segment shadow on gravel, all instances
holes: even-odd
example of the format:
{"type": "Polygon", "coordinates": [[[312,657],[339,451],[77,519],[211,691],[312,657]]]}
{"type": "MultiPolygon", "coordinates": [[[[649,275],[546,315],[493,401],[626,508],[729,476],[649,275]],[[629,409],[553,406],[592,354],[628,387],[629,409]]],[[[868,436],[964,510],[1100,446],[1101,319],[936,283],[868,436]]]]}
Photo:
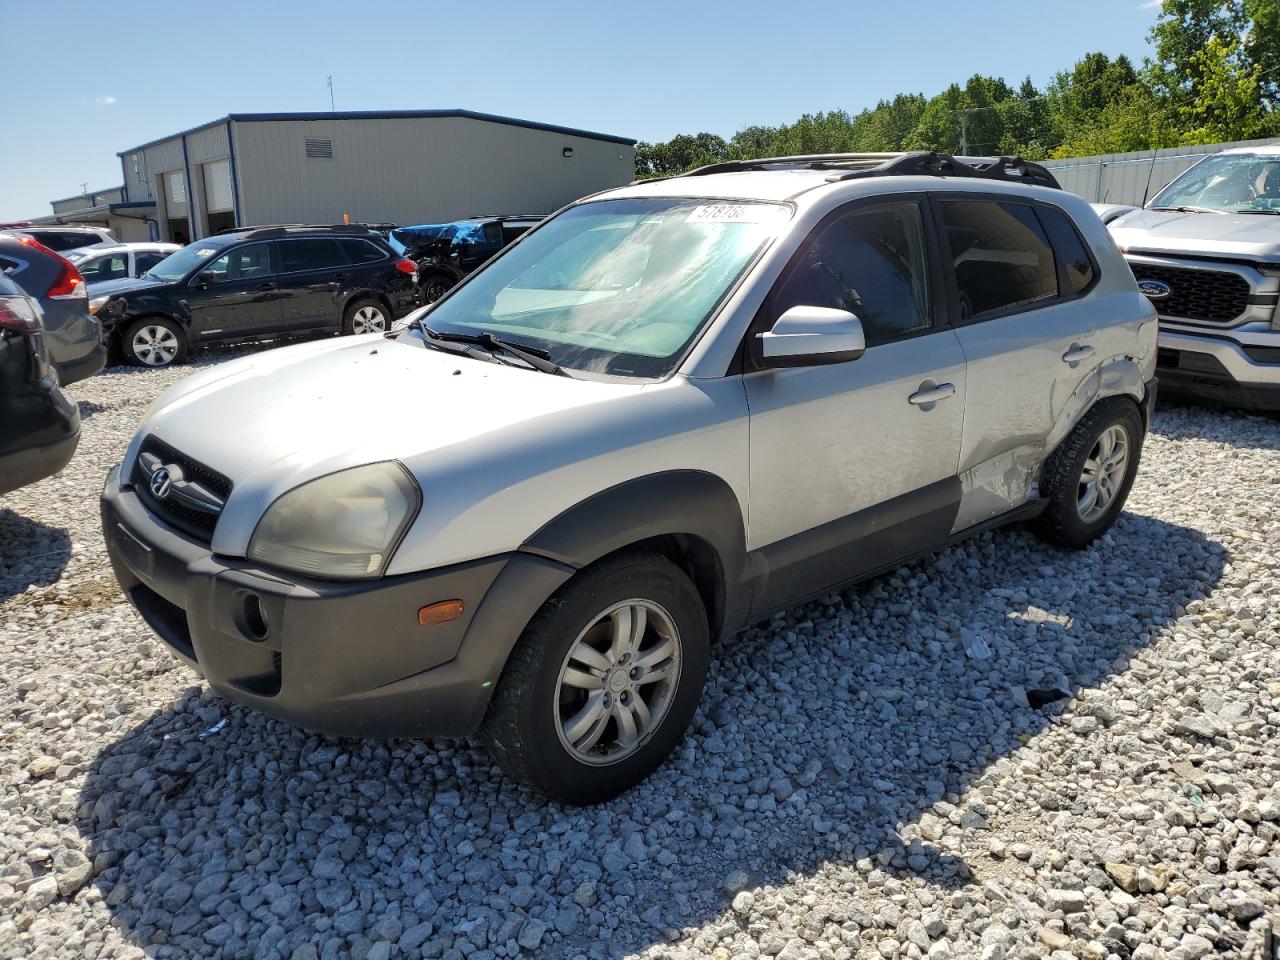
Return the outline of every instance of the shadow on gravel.
{"type": "MultiPolygon", "coordinates": [[[[950,811],[964,789],[1056,719],[1063,702],[1035,709],[1017,692],[1064,684],[1079,694],[1130,668],[1128,661],[1219,580],[1226,552],[1194,530],[1127,513],[1104,540],[1085,553],[1056,552],[1020,529],[987,534],[854,590],[807,605],[720,645],[694,733],[667,765],[637,789],[604,806],[576,810],[549,804],[503,780],[471,743],[362,743],[310,736],[221,701],[197,687],[95,757],[82,794],[79,827],[101,872],[95,877],[117,928],[154,956],[289,956],[306,940],[323,956],[361,956],[375,940],[400,941],[390,956],[547,956],[614,956],[665,942],[676,929],[721,923],[732,897],[725,880],[741,871],[750,890],[856,862],[863,877],[828,885],[836,923],[852,919],[866,929],[868,889],[910,876],[944,891],[969,882],[968,865],[926,841],[934,815],[979,831],[989,815],[978,800],[950,811]],[[976,636],[988,642],[992,657],[974,660],[963,652],[976,636]]],[[[1042,810],[1069,810],[1087,803],[1074,781],[1061,781],[1037,797],[1042,810]]]]}
{"type": "Polygon", "coordinates": [[[0,602],[22,593],[30,586],[47,586],[57,581],[71,557],[71,541],[67,529],[46,526],[0,506],[0,602]]]}

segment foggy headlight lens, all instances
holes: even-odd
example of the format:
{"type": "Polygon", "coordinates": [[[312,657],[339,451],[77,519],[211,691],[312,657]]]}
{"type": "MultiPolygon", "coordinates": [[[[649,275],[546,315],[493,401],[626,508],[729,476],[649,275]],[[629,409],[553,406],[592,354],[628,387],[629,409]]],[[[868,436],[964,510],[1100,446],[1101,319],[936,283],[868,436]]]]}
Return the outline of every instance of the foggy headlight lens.
{"type": "Polygon", "coordinates": [[[349,469],[311,481],[284,494],[272,504],[258,524],[247,552],[251,560],[317,577],[340,579],[362,579],[380,576],[405,530],[415,517],[421,502],[419,488],[403,467],[391,461],[349,469]]]}

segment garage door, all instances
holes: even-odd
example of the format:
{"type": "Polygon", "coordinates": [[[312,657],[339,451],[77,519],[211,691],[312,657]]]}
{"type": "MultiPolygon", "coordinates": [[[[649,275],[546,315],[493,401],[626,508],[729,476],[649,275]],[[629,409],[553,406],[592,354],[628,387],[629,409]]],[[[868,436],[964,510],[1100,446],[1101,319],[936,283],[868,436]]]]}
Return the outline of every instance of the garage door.
{"type": "Polygon", "coordinates": [[[203,165],[205,193],[208,213],[233,211],[233,198],[229,160],[220,160],[203,165]]]}

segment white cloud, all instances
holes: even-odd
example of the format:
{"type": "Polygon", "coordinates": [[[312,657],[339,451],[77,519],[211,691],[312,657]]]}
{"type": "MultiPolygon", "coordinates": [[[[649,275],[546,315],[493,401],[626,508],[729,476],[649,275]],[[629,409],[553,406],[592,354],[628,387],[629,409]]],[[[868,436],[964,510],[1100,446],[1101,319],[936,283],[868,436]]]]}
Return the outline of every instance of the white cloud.
{"type": "Polygon", "coordinates": [[[1161,8],[1163,4],[1163,0],[1143,0],[1138,6],[1138,10],[1151,10],[1161,8]]]}
{"type": "Polygon", "coordinates": [[[92,103],[101,106],[113,106],[117,101],[116,97],[108,95],[95,98],[92,103]]]}

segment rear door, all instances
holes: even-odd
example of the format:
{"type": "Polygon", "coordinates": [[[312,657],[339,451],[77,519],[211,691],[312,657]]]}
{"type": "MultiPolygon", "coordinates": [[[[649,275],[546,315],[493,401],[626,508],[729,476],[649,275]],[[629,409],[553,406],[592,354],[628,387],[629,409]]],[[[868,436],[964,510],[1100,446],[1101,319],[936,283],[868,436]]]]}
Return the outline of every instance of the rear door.
{"type": "Polygon", "coordinates": [[[337,240],[331,237],[299,237],[275,241],[281,267],[280,284],[282,308],[282,323],[286,329],[304,329],[320,327],[338,327],[342,321],[340,293],[349,280],[350,266],[337,240]]]}
{"type": "Polygon", "coordinates": [[[190,281],[187,298],[195,339],[221,339],[242,337],[280,330],[281,309],[271,242],[254,242],[235,247],[215,259],[190,281]]]}
{"type": "Polygon", "coordinates": [[[752,336],[766,329],[789,307],[801,305],[847,309],[861,318],[868,348],[861,358],[842,364],[754,371],[743,378],[750,410],[750,503],[748,541],[760,569],[754,607],[762,612],[940,543],[949,534],[960,497],[957,475],[966,387],[965,359],[954,331],[946,324],[945,289],[935,282],[939,261],[929,241],[927,200],[915,195],[861,201],[842,208],[818,225],[783,273],[752,328],[752,336]]]}
{"type": "Polygon", "coordinates": [[[957,333],[969,367],[960,468],[967,488],[957,526],[968,526],[1022,504],[1028,498],[1045,441],[1080,385],[1094,373],[1107,351],[1099,341],[1100,318],[1078,300],[1095,282],[1097,268],[1068,218],[1057,207],[1010,197],[968,194],[937,195],[934,209],[947,244],[948,274],[957,307],[957,333]]]}

